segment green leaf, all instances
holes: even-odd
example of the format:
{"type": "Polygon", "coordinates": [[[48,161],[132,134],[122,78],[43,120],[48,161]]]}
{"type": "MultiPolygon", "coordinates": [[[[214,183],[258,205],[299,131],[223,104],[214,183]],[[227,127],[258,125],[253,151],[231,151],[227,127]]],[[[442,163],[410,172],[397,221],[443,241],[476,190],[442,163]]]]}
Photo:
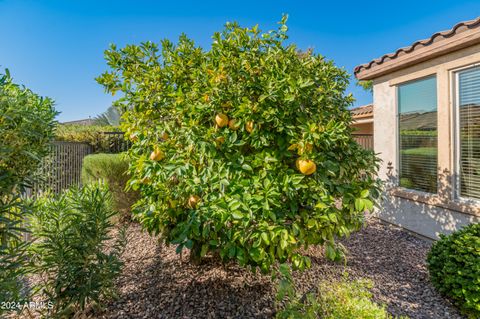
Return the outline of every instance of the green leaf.
{"type": "Polygon", "coordinates": [[[252,167],[251,166],[247,164],[243,164],[242,167],[242,169],[249,171],[253,171],[252,167]]]}
{"type": "Polygon", "coordinates": [[[235,212],[232,212],[232,216],[233,218],[239,220],[237,219],[242,219],[244,216],[241,212],[237,211],[233,211],[235,212]]]}
{"type": "Polygon", "coordinates": [[[261,235],[261,237],[266,245],[269,245],[270,243],[268,236],[268,234],[264,232],[262,232],[261,235]]]}
{"type": "Polygon", "coordinates": [[[369,190],[363,190],[361,193],[361,197],[363,198],[367,198],[368,197],[370,193],[369,190]]]}

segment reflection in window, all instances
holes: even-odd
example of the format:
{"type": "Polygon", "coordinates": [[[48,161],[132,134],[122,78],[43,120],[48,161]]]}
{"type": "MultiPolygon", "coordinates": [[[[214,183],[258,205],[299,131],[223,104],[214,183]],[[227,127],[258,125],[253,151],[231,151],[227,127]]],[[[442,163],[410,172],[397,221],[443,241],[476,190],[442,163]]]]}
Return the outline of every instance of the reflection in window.
{"type": "Polygon", "coordinates": [[[469,198],[480,199],[480,69],[479,67],[463,71],[458,73],[458,99],[459,103],[458,107],[459,121],[459,141],[460,143],[459,156],[459,186],[460,196],[469,198]]]}
{"type": "Polygon", "coordinates": [[[430,77],[425,79],[419,80],[398,86],[399,137],[399,153],[400,167],[399,168],[400,186],[411,189],[432,193],[437,193],[437,108],[436,77],[430,77]]]}

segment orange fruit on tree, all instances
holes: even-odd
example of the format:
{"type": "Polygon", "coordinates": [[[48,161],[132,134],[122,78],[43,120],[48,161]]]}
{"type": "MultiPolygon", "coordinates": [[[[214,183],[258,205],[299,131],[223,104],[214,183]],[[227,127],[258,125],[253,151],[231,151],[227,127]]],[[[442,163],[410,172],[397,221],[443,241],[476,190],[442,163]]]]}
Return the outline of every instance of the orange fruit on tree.
{"type": "Polygon", "coordinates": [[[195,208],[200,201],[200,197],[196,195],[191,195],[188,200],[188,206],[191,208],[195,208]]]}
{"type": "Polygon", "coordinates": [[[155,149],[150,155],[150,159],[155,161],[159,161],[163,159],[165,157],[163,152],[159,149],[155,149]]]}
{"type": "Polygon", "coordinates": [[[301,159],[299,160],[298,161],[298,168],[301,173],[305,175],[309,175],[313,174],[316,170],[316,165],[312,160],[306,159],[301,159]]]}
{"type": "Polygon", "coordinates": [[[231,119],[228,123],[229,128],[233,130],[236,130],[240,127],[236,124],[236,120],[235,119],[231,119]]]}
{"type": "Polygon", "coordinates": [[[301,158],[296,159],[295,164],[297,169],[301,169],[299,167],[299,163],[300,159],[301,158]]]}
{"type": "Polygon", "coordinates": [[[216,114],[215,121],[218,127],[224,127],[228,125],[229,121],[228,116],[222,113],[216,114]]]}
{"type": "Polygon", "coordinates": [[[251,133],[254,129],[254,122],[252,121],[250,121],[246,123],[245,128],[247,132],[251,133]]]}

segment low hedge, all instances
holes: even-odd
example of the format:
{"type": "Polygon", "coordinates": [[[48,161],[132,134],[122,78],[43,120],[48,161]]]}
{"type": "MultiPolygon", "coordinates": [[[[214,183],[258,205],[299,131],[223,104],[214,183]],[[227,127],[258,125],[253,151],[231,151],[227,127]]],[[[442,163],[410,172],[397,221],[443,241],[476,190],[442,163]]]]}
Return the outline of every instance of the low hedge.
{"type": "Polygon", "coordinates": [[[83,161],[81,179],[83,184],[88,184],[100,180],[104,181],[108,184],[113,197],[113,207],[120,212],[122,220],[129,220],[131,216],[131,207],[138,199],[138,192],[131,190],[126,191],[126,186],[130,176],[128,173],[129,162],[124,153],[116,154],[107,154],[101,153],[86,156],[83,161]]]}
{"type": "Polygon", "coordinates": [[[428,255],[427,260],[430,277],[433,284],[441,293],[452,298],[457,305],[471,318],[480,318],[480,223],[469,225],[447,236],[441,234],[441,239],[434,243],[428,255]]]}

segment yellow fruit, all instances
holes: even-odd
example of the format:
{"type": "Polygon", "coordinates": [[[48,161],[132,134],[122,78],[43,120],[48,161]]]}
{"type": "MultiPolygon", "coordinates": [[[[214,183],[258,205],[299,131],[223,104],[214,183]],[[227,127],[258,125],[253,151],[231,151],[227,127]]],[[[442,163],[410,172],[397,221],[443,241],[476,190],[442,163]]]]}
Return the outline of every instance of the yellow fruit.
{"type": "Polygon", "coordinates": [[[156,149],[151,153],[150,158],[150,160],[159,161],[163,159],[165,157],[163,152],[161,150],[157,149],[156,149]]]}
{"type": "Polygon", "coordinates": [[[295,163],[297,169],[299,169],[299,163],[300,159],[298,158],[295,163]]]}
{"type": "Polygon", "coordinates": [[[220,127],[225,127],[229,122],[228,116],[222,113],[216,114],[215,121],[219,128],[220,127]]]}
{"type": "Polygon", "coordinates": [[[168,133],[164,132],[162,135],[162,139],[165,141],[166,139],[167,141],[169,137],[168,133]]]}
{"type": "Polygon", "coordinates": [[[246,123],[245,128],[247,132],[251,133],[254,129],[254,122],[252,121],[250,121],[246,123]]]}
{"type": "Polygon", "coordinates": [[[305,175],[309,175],[313,174],[316,170],[316,164],[311,160],[300,159],[299,161],[298,159],[298,168],[301,173],[305,175]]]}
{"type": "Polygon", "coordinates": [[[229,128],[232,130],[236,130],[240,127],[236,124],[236,120],[235,119],[231,119],[228,123],[229,128]]]}
{"type": "Polygon", "coordinates": [[[200,197],[196,195],[193,195],[189,197],[188,202],[188,206],[191,208],[195,208],[200,201],[200,197]]]}

